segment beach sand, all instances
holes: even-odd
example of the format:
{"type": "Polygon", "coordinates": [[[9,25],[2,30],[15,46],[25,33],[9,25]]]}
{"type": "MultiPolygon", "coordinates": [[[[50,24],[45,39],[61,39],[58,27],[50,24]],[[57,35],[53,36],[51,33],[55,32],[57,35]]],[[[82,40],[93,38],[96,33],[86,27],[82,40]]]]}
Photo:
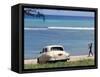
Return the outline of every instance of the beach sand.
{"type": "Polygon", "coordinates": [[[70,60],[68,61],[77,61],[87,59],[94,59],[94,56],[82,55],[78,56],[70,56],[70,60]]]}
{"type": "MultiPolygon", "coordinates": [[[[77,56],[70,56],[70,60],[67,62],[72,61],[77,61],[87,59],[94,59],[94,56],[87,57],[89,56],[87,55],[81,55],[77,56]]],[[[28,60],[24,60],[24,64],[37,64],[37,59],[30,59],[28,60]]]]}

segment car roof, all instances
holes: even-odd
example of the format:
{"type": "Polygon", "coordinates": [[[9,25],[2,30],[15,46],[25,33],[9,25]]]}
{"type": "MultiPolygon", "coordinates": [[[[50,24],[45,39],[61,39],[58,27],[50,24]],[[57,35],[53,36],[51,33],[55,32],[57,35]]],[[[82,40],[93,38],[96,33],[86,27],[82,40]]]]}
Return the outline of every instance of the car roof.
{"type": "Polygon", "coordinates": [[[49,46],[45,46],[44,48],[48,48],[57,47],[62,47],[63,49],[63,46],[61,45],[47,45],[49,46]]]}

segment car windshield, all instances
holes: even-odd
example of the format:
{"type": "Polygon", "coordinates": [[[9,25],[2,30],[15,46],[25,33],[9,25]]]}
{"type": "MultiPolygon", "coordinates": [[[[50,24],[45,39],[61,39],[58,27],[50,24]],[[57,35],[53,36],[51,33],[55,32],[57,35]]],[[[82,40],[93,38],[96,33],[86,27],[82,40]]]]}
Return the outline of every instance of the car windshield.
{"type": "Polygon", "coordinates": [[[63,51],[63,48],[61,47],[53,47],[52,46],[51,51],[63,51]]]}

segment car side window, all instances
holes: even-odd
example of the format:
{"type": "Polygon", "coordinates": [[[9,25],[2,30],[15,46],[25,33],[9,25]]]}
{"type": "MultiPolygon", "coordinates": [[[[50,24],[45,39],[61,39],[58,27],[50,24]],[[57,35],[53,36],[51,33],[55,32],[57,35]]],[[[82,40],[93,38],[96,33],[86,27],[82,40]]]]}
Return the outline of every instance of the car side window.
{"type": "Polygon", "coordinates": [[[44,48],[44,52],[47,52],[47,48],[44,48]]]}
{"type": "Polygon", "coordinates": [[[43,48],[42,53],[47,52],[47,48],[43,48]]]}

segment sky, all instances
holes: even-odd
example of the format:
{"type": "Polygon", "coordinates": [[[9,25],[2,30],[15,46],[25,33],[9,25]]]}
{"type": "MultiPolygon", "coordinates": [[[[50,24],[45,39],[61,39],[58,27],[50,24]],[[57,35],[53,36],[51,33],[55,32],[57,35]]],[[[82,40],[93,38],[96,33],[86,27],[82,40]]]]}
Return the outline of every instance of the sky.
{"type": "MultiPolygon", "coordinates": [[[[53,10],[49,9],[34,9],[37,10],[42,13],[46,15],[61,15],[74,16],[83,16],[94,17],[94,12],[81,11],[73,11],[65,10],[67,11],[63,10],[55,10],[51,9],[53,10]]],[[[24,10],[27,10],[29,8],[24,8],[24,10]]],[[[33,8],[32,10],[34,10],[33,8]]]]}

